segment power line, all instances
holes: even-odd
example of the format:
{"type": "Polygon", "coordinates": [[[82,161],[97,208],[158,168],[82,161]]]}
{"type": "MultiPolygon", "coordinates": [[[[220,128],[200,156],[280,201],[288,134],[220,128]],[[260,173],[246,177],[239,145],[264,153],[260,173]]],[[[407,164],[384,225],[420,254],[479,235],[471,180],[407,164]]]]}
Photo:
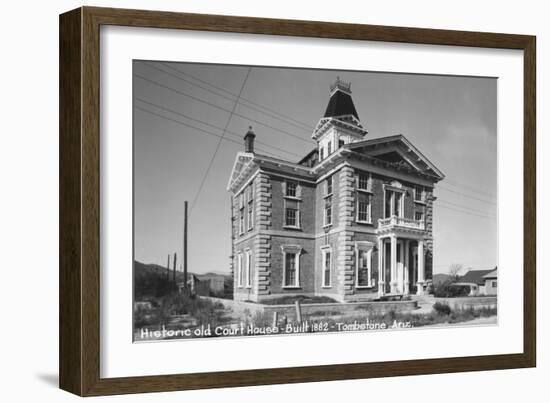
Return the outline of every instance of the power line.
{"type": "Polygon", "coordinates": [[[493,215],[488,214],[465,209],[463,208],[458,209],[458,208],[444,204],[438,204],[439,207],[442,207],[451,210],[459,212],[478,216],[486,218],[491,218],[496,219],[497,217],[493,215]]]}
{"type": "MultiPolygon", "coordinates": [[[[146,104],[170,113],[176,114],[185,118],[196,122],[213,128],[219,130],[223,130],[223,128],[209,123],[199,119],[197,119],[167,107],[154,103],[138,97],[133,98],[146,104]]],[[[285,153],[299,157],[304,156],[301,154],[295,153],[276,146],[271,145],[262,141],[256,140],[256,142],[270,148],[272,148],[285,153]]],[[[228,130],[226,132],[240,138],[241,134],[228,130]]]]}
{"type": "Polygon", "coordinates": [[[166,89],[173,92],[210,106],[224,111],[230,113],[232,117],[234,115],[246,120],[254,122],[263,126],[284,134],[293,137],[306,143],[311,144],[311,142],[301,137],[277,128],[263,122],[248,117],[222,107],[194,96],[178,90],[138,74],[133,75],[145,81],[166,89]]]}
{"type": "Polygon", "coordinates": [[[490,201],[473,196],[451,189],[445,187],[441,185],[438,185],[438,188],[469,198],[480,201],[480,202],[484,202],[484,203],[496,205],[496,203],[492,201],[490,201]]]}
{"type": "Polygon", "coordinates": [[[436,203],[439,202],[464,209],[469,210],[476,213],[483,214],[491,214],[489,213],[491,212],[474,209],[470,207],[448,201],[444,199],[438,198],[436,202],[436,203]]]}
{"type": "MultiPolygon", "coordinates": [[[[221,94],[206,87],[195,83],[187,79],[181,77],[175,74],[171,73],[151,64],[146,63],[146,67],[147,66],[163,73],[177,79],[199,88],[203,90],[230,101],[235,101],[235,95],[231,95],[231,97],[221,94]]],[[[299,129],[307,132],[311,132],[313,130],[310,128],[305,128],[297,124],[292,122],[285,118],[280,117],[273,113],[263,111],[259,108],[252,106],[246,105],[239,101],[238,104],[244,107],[255,111],[293,126],[299,129]]],[[[180,74],[186,74],[165,63],[162,65],[167,68],[180,74]]]]}
{"type": "Polygon", "coordinates": [[[461,210],[448,206],[440,204],[437,206],[439,207],[457,212],[470,215],[475,216],[482,218],[492,219],[496,219],[496,217],[492,216],[479,214],[463,210],[461,210]]]}
{"type": "MultiPolygon", "coordinates": [[[[227,141],[240,145],[242,144],[240,141],[234,140],[189,124],[160,114],[135,105],[135,109],[154,115],[161,118],[184,126],[227,141]]],[[[470,208],[470,207],[450,202],[439,197],[436,202],[438,204],[442,203],[456,207],[467,211],[458,210],[441,204],[441,207],[447,208],[458,212],[471,213],[474,215],[481,215],[488,218],[495,218],[497,217],[486,215],[487,212],[470,208]]],[[[224,130],[221,128],[198,119],[193,118],[181,113],[154,103],[136,97],[135,99],[146,104],[153,106],[165,111],[179,115],[183,117],[214,128],[220,130],[224,130]]],[[[297,156],[302,156],[299,154],[293,153],[284,149],[261,142],[257,142],[260,144],[289,154],[293,154],[297,156]]],[[[258,150],[279,158],[284,158],[258,146],[258,150]]],[[[227,130],[226,132],[240,139],[240,134],[227,130]]]]}
{"type": "MultiPolygon", "coordinates": [[[[251,104],[287,119],[301,125],[306,129],[310,131],[313,129],[310,124],[301,121],[279,112],[273,109],[259,103],[255,102],[241,96],[241,100],[251,104]]],[[[218,90],[235,97],[235,94],[221,87],[215,85],[207,81],[201,79],[195,76],[176,68],[177,67],[169,66],[165,63],[164,65],[173,69],[184,75],[218,90]]]]}
{"type": "MultiPolygon", "coordinates": [[[[220,135],[172,118],[160,114],[140,107],[136,105],[135,109],[154,115],[161,118],[207,134],[236,144],[241,145],[241,142],[220,135]]],[[[478,216],[482,216],[486,218],[496,218],[496,217],[488,215],[483,211],[472,209],[466,206],[450,202],[444,199],[438,198],[436,203],[445,208],[459,212],[478,216]],[[460,210],[450,207],[450,206],[460,207],[460,210]],[[443,203],[451,206],[441,205],[440,204],[443,203]]],[[[143,102],[175,114],[179,114],[191,120],[222,130],[221,128],[202,121],[197,119],[195,119],[171,110],[138,98],[136,98],[138,101],[143,102]]],[[[283,158],[265,149],[258,147],[259,150],[276,157],[283,158]]],[[[292,153],[283,149],[265,144],[265,146],[274,148],[287,153],[292,153]]],[[[227,131],[228,134],[240,137],[241,136],[231,131],[227,131]]]]}
{"type": "Polygon", "coordinates": [[[463,187],[462,188],[470,190],[470,192],[481,194],[493,198],[495,197],[495,195],[485,191],[483,191],[469,185],[464,184],[447,178],[445,178],[445,182],[452,186],[459,188],[463,187]]]}
{"type": "MultiPolygon", "coordinates": [[[[210,132],[192,125],[185,123],[175,119],[164,116],[160,114],[140,107],[135,104],[134,108],[141,111],[178,124],[198,131],[205,133],[205,134],[219,138],[223,137],[218,134],[210,132]]],[[[243,145],[241,141],[234,140],[230,138],[224,137],[223,140],[231,142],[239,145],[243,145]]],[[[258,147],[259,150],[275,157],[283,158],[267,150],[258,147]]]]}
{"type": "Polygon", "coordinates": [[[249,66],[247,72],[240,89],[237,99],[234,103],[233,107],[225,125],[222,135],[218,141],[214,152],[211,158],[206,171],[202,179],[197,192],[189,210],[193,211],[194,206],[199,197],[212,166],[221,144],[221,142],[225,134],[233,115],[238,104],[238,100],[243,92],[244,88],[250,74],[252,68],[249,66]]]}

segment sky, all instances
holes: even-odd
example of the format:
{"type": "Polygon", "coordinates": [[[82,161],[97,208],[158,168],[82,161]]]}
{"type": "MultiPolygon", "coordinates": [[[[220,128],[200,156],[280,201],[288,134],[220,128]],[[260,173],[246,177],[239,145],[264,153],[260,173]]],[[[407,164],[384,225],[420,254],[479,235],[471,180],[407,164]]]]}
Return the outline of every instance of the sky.
{"type": "Polygon", "coordinates": [[[134,227],[135,259],[145,263],[166,264],[168,254],[176,252],[181,263],[183,239],[184,200],[189,202],[188,270],[195,273],[228,272],[231,252],[230,223],[230,195],[226,189],[236,154],[244,148],[242,138],[251,125],[256,135],[256,151],[295,162],[316,146],[310,135],[327,107],[330,85],[338,77],[351,83],[352,96],[362,124],[368,130],[367,139],[402,134],[445,174],[446,178],[436,186],[434,212],[434,273],[446,273],[452,264],[461,264],[464,268],[489,269],[497,265],[497,78],[423,75],[369,72],[320,70],[142,61],[134,61],[134,227]]]}

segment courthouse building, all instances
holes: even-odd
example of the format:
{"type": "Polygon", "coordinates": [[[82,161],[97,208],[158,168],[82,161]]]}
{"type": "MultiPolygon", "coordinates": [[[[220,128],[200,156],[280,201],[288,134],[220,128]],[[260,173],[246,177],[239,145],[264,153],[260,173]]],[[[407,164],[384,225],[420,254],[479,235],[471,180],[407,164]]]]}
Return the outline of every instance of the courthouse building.
{"type": "Polygon", "coordinates": [[[328,107],[311,135],[318,146],[297,162],[289,161],[257,153],[254,149],[255,133],[250,129],[244,137],[245,149],[237,154],[228,185],[232,201],[232,267],[234,278],[234,299],[257,301],[288,295],[310,295],[327,296],[343,302],[373,299],[386,295],[424,294],[432,274],[434,247],[432,235],[434,187],[445,176],[402,134],[372,139],[360,120],[352,99],[350,84],[338,79],[330,88],[328,107]]]}

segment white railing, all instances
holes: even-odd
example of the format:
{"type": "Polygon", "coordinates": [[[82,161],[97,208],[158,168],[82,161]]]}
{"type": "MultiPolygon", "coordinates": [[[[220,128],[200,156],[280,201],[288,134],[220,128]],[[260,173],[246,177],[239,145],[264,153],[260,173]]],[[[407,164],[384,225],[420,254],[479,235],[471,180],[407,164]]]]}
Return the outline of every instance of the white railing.
{"type": "Polygon", "coordinates": [[[424,230],[424,220],[418,220],[400,217],[394,215],[387,218],[379,219],[379,228],[389,227],[393,226],[423,230],[424,230]]]}

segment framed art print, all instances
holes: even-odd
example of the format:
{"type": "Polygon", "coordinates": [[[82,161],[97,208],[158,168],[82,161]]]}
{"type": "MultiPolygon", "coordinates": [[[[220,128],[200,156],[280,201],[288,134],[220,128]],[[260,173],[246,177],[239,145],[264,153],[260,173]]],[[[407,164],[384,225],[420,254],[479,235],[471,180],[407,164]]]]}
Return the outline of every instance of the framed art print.
{"type": "Polygon", "coordinates": [[[531,36],[82,7],[60,16],[60,386],[81,396],[529,367],[535,366],[535,38],[531,36]]]}

